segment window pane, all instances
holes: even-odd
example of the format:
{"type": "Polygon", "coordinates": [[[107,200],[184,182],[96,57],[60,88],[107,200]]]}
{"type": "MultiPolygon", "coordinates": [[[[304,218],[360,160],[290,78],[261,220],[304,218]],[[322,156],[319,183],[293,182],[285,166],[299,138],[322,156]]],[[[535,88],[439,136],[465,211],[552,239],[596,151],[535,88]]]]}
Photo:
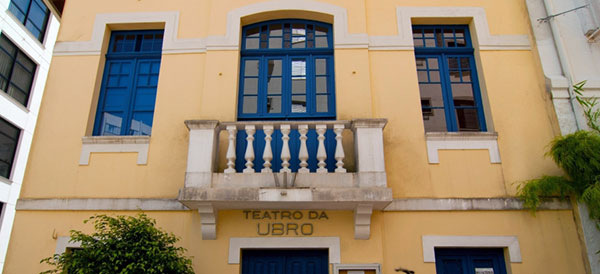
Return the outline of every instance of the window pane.
{"type": "Polygon", "coordinates": [[[451,82],[460,82],[460,71],[450,71],[449,74],[450,74],[450,78],[451,82]]]}
{"type": "Polygon", "coordinates": [[[19,136],[20,132],[20,130],[19,129],[8,122],[1,118],[0,119],[0,135],[3,135],[10,139],[15,140],[17,140],[19,136]]]}
{"type": "Polygon", "coordinates": [[[446,121],[444,109],[439,109],[423,108],[422,111],[424,123],[425,131],[428,132],[442,132],[447,131],[446,121]]]}
{"type": "Polygon", "coordinates": [[[248,49],[258,49],[259,45],[259,39],[255,38],[246,38],[246,43],[245,48],[248,49]]]}
{"type": "Polygon", "coordinates": [[[282,84],[282,79],[273,77],[268,79],[268,86],[267,93],[270,94],[281,94],[282,84]]]}
{"type": "Polygon", "coordinates": [[[242,112],[245,113],[257,113],[257,97],[253,96],[245,96],[243,99],[243,108],[242,112]]]}
{"type": "Polygon", "coordinates": [[[292,96],[292,113],[305,113],[306,111],[306,96],[292,96]]]}
{"type": "Polygon", "coordinates": [[[451,58],[447,58],[448,62],[448,67],[451,69],[457,69],[459,68],[458,63],[458,58],[453,57],[451,58]]]}
{"type": "Polygon", "coordinates": [[[134,113],[130,128],[128,135],[150,135],[151,133],[152,126],[153,112],[138,112],[134,113]]]}
{"type": "Polygon", "coordinates": [[[282,74],[282,61],[280,60],[269,60],[268,63],[268,76],[281,76],[282,74]]]}
{"type": "Polygon", "coordinates": [[[474,100],[472,86],[471,84],[463,84],[457,83],[459,84],[451,84],[453,99],[455,102],[455,106],[460,106],[456,103],[458,101],[462,102],[461,105],[475,106],[474,100]]]}
{"type": "Polygon", "coordinates": [[[292,35],[297,36],[305,36],[306,34],[305,25],[303,24],[292,24],[292,35]]]}
{"type": "Polygon", "coordinates": [[[465,82],[471,82],[471,72],[468,70],[464,70],[466,71],[462,71],[462,81],[465,82]]]}
{"type": "Polygon", "coordinates": [[[417,47],[423,47],[424,45],[423,39],[419,39],[421,38],[417,39],[414,39],[414,46],[417,47]]]}
{"type": "Polygon", "coordinates": [[[292,48],[305,48],[305,44],[306,38],[304,36],[300,36],[298,37],[292,37],[292,48]]]}
{"type": "Polygon", "coordinates": [[[316,77],[316,92],[319,93],[326,93],[328,92],[327,85],[327,78],[326,76],[322,76],[320,77],[316,77]]]}
{"type": "Polygon", "coordinates": [[[459,131],[480,131],[479,122],[477,114],[477,110],[474,108],[469,108],[467,109],[456,109],[456,117],[459,131]]]}
{"type": "Polygon", "coordinates": [[[282,48],[282,38],[269,38],[269,48],[282,48]]]}
{"type": "Polygon", "coordinates": [[[257,27],[249,29],[246,32],[246,37],[253,37],[258,38],[259,36],[259,28],[257,27]]]}
{"type": "Polygon", "coordinates": [[[27,104],[28,94],[24,92],[11,83],[8,88],[7,93],[17,101],[23,105],[25,105],[27,104]]]}
{"type": "Polygon", "coordinates": [[[258,90],[258,78],[245,78],[244,81],[244,95],[253,95],[257,94],[258,90]]]}
{"type": "Polygon", "coordinates": [[[423,100],[427,100],[429,104],[429,106],[438,107],[444,107],[444,105],[441,86],[440,84],[419,84],[421,98],[422,102],[423,100]]]}
{"type": "Polygon", "coordinates": [[[270,36],[281,36],[282,34],[282,28],[281,24],[273,24],[271,25],[270,26],[270,36]]]}
{"type": "Polygon", "coordinates": [[[416,63],[417,69],[427,69],[427,65],[426,60],[425,58],[416,58],[416,63]]]}
{"type": "Polygon", "coordinates": [[[281,96],[268,96],[267,101],[267,112],[270,113],[281,113],[281,96]]]}
{"type": "Polygon", "coordinates": [[[316,98],[316,111],[319,112],[328,112],[328,96],[326,95],[317,95],[316,98]]]}
{"type": "Polygon", "coordinates": [[[324,27],[318,26],[316,26],[315,31],[316,35],[327,35],[328,29],[324,27]]]}
{"type": "Polygon", "coordinates": [[[123,113],[119,112],[115,112],[111,113],[107,112],[104,112],[101,119],[100,131],[100,135],[108,136],[113,135],[121,135],[121,129],[123,121],[123,113]]]}
{"type": "Polygon", "coordinates": [[[424,29],[424,36],[427,38],[432,38],[434,37],[434,33],[433,29],[424,29]]]}
{"type": "Polygon", "coordinates": [[[435,70],[430,70],[432,71],[429,71],[430,82],[440,82],[440,75],[439,71],[435,70]]]}
{"type": "Polygon", "coordinates": [[[419,82],[429,82],[427,74],[427,71],[417,71],[418,79],[419,82]]]}
{"type": "Polygon", "coordinates": [[[428,65],[429,69],[437,69],[439,68],[438,63],[438,59],[436,58],[429,58],[427,59],[428,61],[428,65]]]}
{"type": "Polygon", "coordinates": [[[244,76],[258,76],[259,68],[259,61],[257,60],[247,60],[246,59],[245,64],[244,76]]]}
{"type": "Polygon", "coordinates": [[[319,48],[324,48],[328,47],[328,44],[327,37],[316,37],[316,47],[319,48]]]}
{"type": "Polygon", "coordinates": [[[303,78],[295,77],[297,78],[292,78],[292,94],[305,94],[306,92],[306,80],[303,78]]]}
{"type": "Polygon", "coordinates": [[[306,75],[306,61],[303,59],[293,59],[291,63],[292,69],[291,67],[292,76],[301,76],[305,77],[306,75]]]}
{"type": "Polygon", "coordinates": [[[327,60],[325,59],[315,59],[315,67],[316,75],[323,75],[327,74],[327,60]]]}

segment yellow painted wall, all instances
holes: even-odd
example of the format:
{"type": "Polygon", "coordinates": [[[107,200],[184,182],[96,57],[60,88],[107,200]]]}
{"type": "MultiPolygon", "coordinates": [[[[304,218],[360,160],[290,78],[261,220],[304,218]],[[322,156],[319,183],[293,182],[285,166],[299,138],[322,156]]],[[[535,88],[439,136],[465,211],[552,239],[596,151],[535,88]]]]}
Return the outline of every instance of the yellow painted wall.
{"type": "MultiPolygon", "coordinates": [[[[388,123],[384,131],[384,144],[388,187],[392,188],[394,198],[432,197],[482,198],[511,196],[515,194],[515,183],[545,174],[560,174],[559,169],[543,155],[557,128],[552,106],[545,92],[539,61],[532,50],[506,51],[477,51],[479,77],[490,115],[485,118],[498,134],[501,164],[491,164],[486,150],[444,150],[439,152],[440,164],[428,164],[414,54],[411,50],[374,51],[366,49],[335,49],[336,106],[338,119],[387,118],[388,123]]],[[[175,198],[184,184],[189,133],[183,121],[193,119],[213,119],[230,122],[236,119],[239,67],[239,52],[232,50],[210,50],[204,53],[163,54],[147,165],[136,165],[136,153],[92,153],[89,165],[80,167],[81,137],[91,135],[104,60],[99,56],[54,56],[20,198],[175,198]]],[[[515,235],[519,238],[524,262],[509,264],[514,273],[584,273],[581,250],[571,211],[544,211],[533,217],[527,212],[375,212],[372,218],[371,239],[367,241],[354,240],[352,212],[331,212],[331,221],[321,225],[315,236],[341,236],[342,263],[383,263],[384,273],[393,273],[393,268],[401,266],[423,273],[434,273],[434,264],[422,262],[421,235],[515,235]]],[[[178,39],[201,38],[226,34],[227,12],[260,1],[255,0],[218,1],[156,0],[67,1],[58,41],[89,41],[96,13],[159,11],[180,11],[178,39]]],[[[492,35],[528,35],[530,31],[524,0],[376,0],[329,0],[323,1],[347,9],[349,33],[376,36],[397,35],[396,6],[415,6],[484,7],[492,35]]],[[[80,222],[95,212],[18,211],[4,273],[36,273],[44,269],[38,261],[51,254],[56,244],[51,235],[67,236],[70,229],[90,229],[80,222]]],[[[219,213],[217,241],[201,241],[199,214],[191,212],[150,212],[150,216],[157,219],[159,226],[182,237],[181,244],[188,249],[198,273],[239,273],[238,266],[226,264],[229,237],[254,237],[253,225],[239,225],[241,211],[223,211],[219,213]]],[[[221,143],[219,165],[222,172],[225,147],[221,143]]],[[[270,13],[247,19],[267,18],[288,13],[270,13]]],[[[427,19],[417,23],[448,23],[448,20],[427,19]]],[[[353,147],[346,139],[346,147],[353,147]]]]}
{"type": "MultiPolygon", "coordinates": [[[[394,273],[393,268],[402,267],[421,273],[435,273],[435,263],[423,263],[422,235],[502,235],[513,235],[518,237],[523,263],[508,263],[512,274],[585,273],[571,211],[540,211],[535,219],[527,212],[504,211],[490,212],[377,212],[372,216],[371,235],[370,240],[354,240],[352,212],[326,211],[329,220],[307,221],[314,225],[314,236],[329,237],[340,237],[341,263],[381,263],[383,273],[394,273]]],[[[194,270],[199,274],[210,274],[214,273],[231,274],[239,273],[239,265],[227,263],[230,237],[257,237],[256,223],[266,224],[267,221],[246,220],[242,211],[223,211],[219,213],[219,224],[217,228],[217,240],[201,241],[199,214],[192,212],[145,212],[157,221],[157,226],[180,237],[179,245],[187,249],[187,256],[193,256],[194,270]]],[[[52,255],[56,247],[56,241],[53,236],[69,236],[68,231],[74,229],[90,233],[93,225],[81,222],[94,214],[137,214],[133,212],[93,212],[89,211],[51,212],[20,211],[15,221],[12,241],[9,248],[5,273],[38,273],[50,267],[38,263],[41,259],[52,255]]],[[[302,237],[291,235],[287,237],[302,237]]]]}

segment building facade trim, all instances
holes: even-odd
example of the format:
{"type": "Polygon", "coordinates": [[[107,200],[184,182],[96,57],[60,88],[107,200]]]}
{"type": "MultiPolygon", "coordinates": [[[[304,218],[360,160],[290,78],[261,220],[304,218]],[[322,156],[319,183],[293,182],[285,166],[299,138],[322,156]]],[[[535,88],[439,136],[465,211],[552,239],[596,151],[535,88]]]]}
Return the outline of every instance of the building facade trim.
{"type": "Polygon", "coordinates": [[[497,134],[495,133],[480,132],[476,133],[452,132],[430,132],[426,134],[426,141],[429,164],[439,164],[439,150],[457,150],[461,149],[474,150],[483,149],[488,150],[491,163],[501,163],[500,155],[497,140],[497,134]]]}
{"type": "Polygon", "coordinates": [[[327,248],[329,255],[329,264],[338,264],[341,262],[340,251],[340,237],[277,237],[265,238],[259,237],[243,238],[231,237],[229,244],[229,251],[228,264],[240,264],[241,250],[245,249],[320,249],[327,248]]]}
{"type": "MultiPolygon", "coordinates": [[[[124,210],[173,211],[190,210],[176,199],[157,199],[113,198],[68,198],[62,199],[58,198],[54,199],[19,199],[17,205],[17,210],[124,210]]],[[[383,211],[389,212],[400,211],[463,211],[474,210],[497,211],[520,210],[528,210],[523,206],[523,202],[517,198],[430,198],[407,198],[403,199],[394,199],[383,211]]],[[[562,201],[556,198],[542,202],[538,208],[540,210],[571,210],[573,206],[567,201],[562,201]]]]}
{"type": "Polygon", "coordinates": [[[96,153],[101,152],[106,153],[115,152],[113,153],[124,152],[138,152],[137,164],[142,165],[147,164],[150,136],[87,136],[82,138],[82,146],[79,164],[82,165],[88,165],[91,153],[96,153]]]}
{"type": "Polygon", "coordinates": [[[516,236],[449,236],[425,235],[422,237],[423,255],[424,262],[435,262],[435,247],[480,247],[489,248],[493,247],[500,248],[508,248],[509,261],[512,263],[518,263],[522,262],[520,247],[518,239],[516,236]]]}
{"type": "Polygon", "coordinates": [[[210,50],[239,50],[240,42],[241,19],[246,16],[265,12],[291,10],[300,10],[333,15],[334,40],[336,49],[353,48],[362,48],[372,50],[413,50],[414,46],[412,38],[411,22],[412,18],[472,18],[473,26],[476,30],[476,39],[479,50],[531,50],[528,35],[491,35],[484,9],[473,7],[396,7],[398,35],[388,36],[370,36],[365,33],[349,33],[347,9],[334,5],[312,1],[270,1],[244,6],[233,10],[228,13],[226,34],[197,38],[180,39],[176,37],[179,23],[179,12],[175,11],[159,12],[109,13],[95,15],[91,41],[73,41],[57,42],[54,51],[54,55],[100,55],[106,27],[114,24],[143,23],[164,23],[164,31],[163,54],[187,53],[201,53],[210,50]]]}

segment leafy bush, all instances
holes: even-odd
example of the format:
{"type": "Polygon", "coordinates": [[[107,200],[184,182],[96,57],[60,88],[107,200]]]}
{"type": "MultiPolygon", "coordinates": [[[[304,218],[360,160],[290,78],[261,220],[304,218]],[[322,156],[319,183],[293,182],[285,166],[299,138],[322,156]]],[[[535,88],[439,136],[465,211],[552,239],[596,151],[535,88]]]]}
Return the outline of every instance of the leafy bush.
{"type": "Polygon", "coordinates": [[[543,197],[554,196],[559,196],[563,198],[570,196],[576,197],[588,206],[591,218],[600,224],[600,128],[598,124],[600,117],[600,110],[596,109],[597,98],[584,98],[582,94],[584,82],[574,85],[577,100],[583,108],[590,131],[580,131],[564,136],[557,137],[551,144],[551,150],[547,153],[564,172],[566,176],[544,176],[540,178],[527,181],[518,188],[518,196],[524,201],[524,205],[534,210],[539,206],[543,197]]]}
{"type": "Polygon", "coordinates": [[[41,273],[43,274],[58,273],[98,274],[127,273],[135,274],[142,273],[166,273],[189,274],[193,272],[191,259],[184,257],[185,248],[173,246],[179,240],[175,235],[163,231],[155,226],[157,222],[141,212],[136,217],[126,216],[119,216],[113,217],[105,215],[94,215],[83,223],[91,222],[94,224],[95,232],[89,235],[79,231],[71,230],[71,242],[81,242],[81,249],[77,249],[61,254],[56,254],[40,261],[56,268],[41,273]]]}

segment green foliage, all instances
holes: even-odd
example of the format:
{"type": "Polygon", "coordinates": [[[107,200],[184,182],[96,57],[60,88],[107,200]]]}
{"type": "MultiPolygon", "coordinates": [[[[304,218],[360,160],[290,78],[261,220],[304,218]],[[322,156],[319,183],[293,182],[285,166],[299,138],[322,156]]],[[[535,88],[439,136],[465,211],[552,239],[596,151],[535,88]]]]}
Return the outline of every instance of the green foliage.
{"type": "Polygon", "coordinates": [[[520,197],[524,202],[524,206],[533,210],[537,209],[541,203],[542,199],[541,197],[557,196],[557,195],[563,198],[575,192],[569,181],[565,177],[559,176],[543,176],[543,177],[529,181],[525,184],[521,185],[518,190],[519,190],[520,197]]]}
{"type": "Polygon", "coordinates": [[[136,217],[126,216],[119,216],[113,217],[105,215],[94,215],[83,223],[91,222],[94,224],[95,232],[89,235],[79,231],[71,230],[71,242],[81,242],[81,248],[43,259],[40,263],[46,263],[56,268],[40,273],[43,274],[59,273],[96,274],[129,273],[133,274],[142,273],[165,273],[188,274],[193,273],[191,260],[183,255],[185,248],[173,246],[179,240],[175,235],[163,231],[155,226],[157,222],[141,212],[136,217]]]}
{"type": "Polygon", "coordinates": [[[563,198],[568,195],[576,197],[588,206],[590,218],[600,224],[600,128],[599,124],[600,110],[594,110],[598,103],[596,98],[584,98],[582,94],[585,81],[579,83],[574,86],[577,100],[582,107],[591,131],[580,131],[564,136],[559,136],[551,143],[551,147],[547,155],[551,157],[557,165],[563,169],[565,176],[546,176],[526,182],[518,188],[518,196],[524,201],[524,205],[534,210],[539,206],[542,198],[550,196],[559,196],[563,198]]]}
{"type": "Polygon", "coordinates": [[[590,130],[600,135],[600,108],[595,108],[598,104],[597,98],[587,98],[583,97],[583,87],[587,81],[583,81],[574,85],[574,91],[576,95],[576,99],[582,107],[587,121],[587,125],[589,126],[590,130]]]}

